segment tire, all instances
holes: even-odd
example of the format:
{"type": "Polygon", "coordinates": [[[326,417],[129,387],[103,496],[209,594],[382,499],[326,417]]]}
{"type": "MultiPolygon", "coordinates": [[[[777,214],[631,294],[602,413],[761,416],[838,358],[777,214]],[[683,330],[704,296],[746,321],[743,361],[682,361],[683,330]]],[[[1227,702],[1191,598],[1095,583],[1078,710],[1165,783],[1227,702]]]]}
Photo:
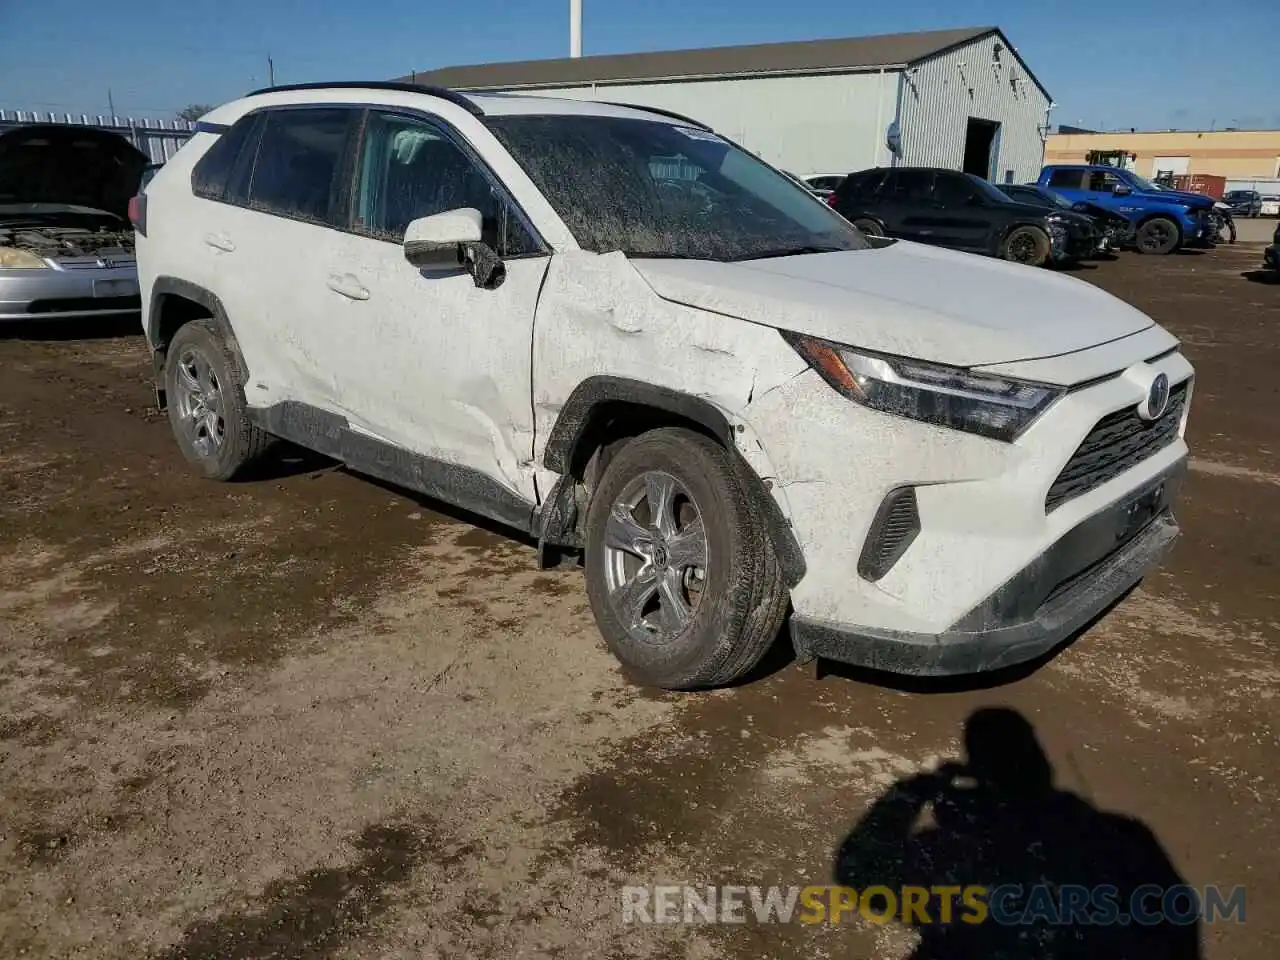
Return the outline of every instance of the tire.
{"type": "Polygon", "coordinates": [[[1000,249],[1000,259],[1030,266],[1043,266],[1050,257],[1051,247],[1048,235],[1037,227],[1024,225],[1016,227],[1005,237],[1000,249]]]}
{"type": "Polygon", "coordinates": [[[243,376],[239,366],[214,320],[202,319],[190,322],[179,329],[167,348],[164,376],[170,425],[183,455],[209,478],[222,481],[233,479],[257,460],[272,443],[272,438],[247,418],[243,376]]]}
{"type": "Polygon", "coordinates": [[[1140,253],[1147,255],[1166,255],[1175,251],[1180,243],[1180,233],[1177,223],[1166,217],[1154,217],[1138,226],[1135,236],[1135,246],[1140,253]]]}
{"type": "Polygon", "coordinates": [[[884,229],[876,221],[865,218],[858,218],[853,221],[853,225],[862,232],[870,236],[876,236],[881,237],[885,236],[884,229]]]}
{"type": "Polygon", "coordinates": [[[685,429],[664,427],[627,442],[608,464],[593,494],[587,517],[585,566],[588,598],[604,640],[631,678],[642,684],[671,689],[693,689],[724,685],[742,677],[758,663],[778,634],[789,596],[771,539],[754,504],[753,477],[749,477],[730,452],[704,436],[685,429]],[[658,530],[651,521],[649,501],[666,504],[658,530]],[[698,552],[695,519],[701,521],[703,550],[698,552]]]}

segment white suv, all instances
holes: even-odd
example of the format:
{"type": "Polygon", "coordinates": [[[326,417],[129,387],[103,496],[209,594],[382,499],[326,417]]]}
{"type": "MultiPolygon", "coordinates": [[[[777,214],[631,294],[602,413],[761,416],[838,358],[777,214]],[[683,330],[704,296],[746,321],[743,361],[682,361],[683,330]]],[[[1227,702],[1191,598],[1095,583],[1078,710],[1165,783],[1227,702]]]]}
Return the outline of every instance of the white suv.
{"type": "Polygon", "coordinates": [[[1187,461],[1184,433],[1193,372],[1173,337],[1142,313],[1084,282],[1028,268],[904,242],[869,239],[783,174],[693,120],[637,107],[371,83],[276,87],[215,109],[149,186],[137,218],[145,332],[154,350],[160,393],[185,456],[214,479],[238,474],[277,436],[534,535],[544,563],[582,555],[590,601],[605,641],[637,680],[674,689],[724,684],[747,673],[773,641],[788,612],[796,652],[907,673],[942,674],[989,669],[1038,656],[1077,632],[1138,581],[1178,533],[1169,508],[1187,461]]]}

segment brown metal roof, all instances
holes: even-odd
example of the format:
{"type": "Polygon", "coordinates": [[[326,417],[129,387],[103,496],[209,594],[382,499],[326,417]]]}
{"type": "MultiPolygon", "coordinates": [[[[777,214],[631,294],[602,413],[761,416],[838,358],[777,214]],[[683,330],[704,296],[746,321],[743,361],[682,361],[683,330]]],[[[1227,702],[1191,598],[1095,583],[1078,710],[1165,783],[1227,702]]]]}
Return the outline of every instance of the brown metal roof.
{"type": "Polygon", "coordinates": [[[400,78],[407,81],[445,86],[461,90],[504,89],[634,81],[649,81],[757,74],[828,72],[909,65],[999,30],[994,27],[970,28],[861,37],[643,53],[525,61],[447,67],[400,78]]]}

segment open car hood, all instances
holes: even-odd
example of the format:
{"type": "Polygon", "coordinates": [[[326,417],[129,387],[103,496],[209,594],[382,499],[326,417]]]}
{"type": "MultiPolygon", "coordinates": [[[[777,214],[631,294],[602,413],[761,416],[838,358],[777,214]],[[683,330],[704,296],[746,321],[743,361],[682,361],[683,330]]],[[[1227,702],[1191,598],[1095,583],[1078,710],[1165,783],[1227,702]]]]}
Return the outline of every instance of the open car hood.
{"type": "Polygon", "coordinates": [[[727,263],[696,260],[632,259],[633,266],[664,299],[758,323],[879,352],[966,367],[1058,356],[1103,344],[1151,327],[1155,321],[1117,298],[1087,283],[1039,269],[902,241],[877,249],[727,263]]]}
{"type": "Polygon", "coordinates": [[[94,128],[68,125],[41,124],[25,126],[0,134],[0,204],[63,204],[94,208],[127,218],[127,202],[138,190],[147,157],[120,135],[94,128]]]}

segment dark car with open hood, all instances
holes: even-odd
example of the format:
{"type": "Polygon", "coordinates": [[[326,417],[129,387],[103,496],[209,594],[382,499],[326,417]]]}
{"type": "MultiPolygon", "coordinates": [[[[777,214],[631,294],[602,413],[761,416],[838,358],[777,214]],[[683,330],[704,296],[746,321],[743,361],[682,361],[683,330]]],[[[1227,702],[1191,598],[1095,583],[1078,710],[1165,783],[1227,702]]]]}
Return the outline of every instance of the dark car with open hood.
{"type": "Polygon", "coordinates": [[[1096,242],[1095,254],[1106,254],[1115,252],[1131,242],[1132,229],[1127,219],[1088,202],[1072,202],[1048,189],[1034,184],[1013,185],[999,185],[999,190],[1015,202],[1041,207],[1047,210],[1073,211],[1089,218],[1093,225],[1096,242]]]}
{"type": "Polygon", "coordinates": [[[0,135],[0,321],[76,318],[135,313],[140,309],[133,229],[128,219],[128,200],[137,192],[147,157],[120,135],[93,128],[51,124],[22,126],[0,135]]]}
{"type": "Polygon", "coordinates": [[[926,243],[1036,266],[1073,261],[1094,254],[1098,240],[1091,219],[1069,209],[1061,210],[1013,201],[987,181],[973,175],[945,169],[905,168],[878,168],[850,174],[826,202],[866,233],[926,243]]]}

